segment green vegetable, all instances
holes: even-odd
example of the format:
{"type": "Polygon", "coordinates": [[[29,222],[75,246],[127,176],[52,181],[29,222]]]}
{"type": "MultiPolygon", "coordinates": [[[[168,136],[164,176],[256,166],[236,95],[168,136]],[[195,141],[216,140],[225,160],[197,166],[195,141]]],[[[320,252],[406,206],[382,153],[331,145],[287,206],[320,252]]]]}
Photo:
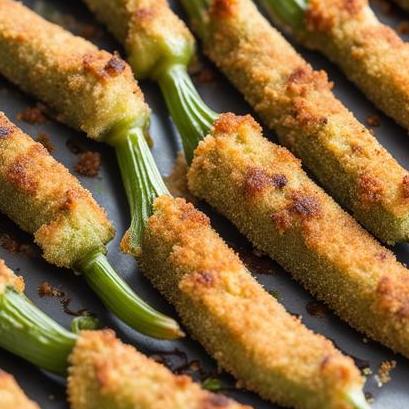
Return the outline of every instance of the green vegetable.
{"type": "Polygon", "coordinates": [[[174,339],[184,335],[178,325],[174,320],[163,315],[155,310],[138,297],[126,283],[118,276],[109,263],[105,255],[99,252],[88,255],[80,264],[79,267],[93,291],[99,296],[107,308],[114,313],[117,317],[130,326],[147,335],[161,339],[174,339]]]}
{"type": "Polygon", "coordinates": [[[304,21],[305,13],[308,7],[308,0],[256,0],[266,11],[272,18],[273,20],[277,20],[280,24],[283,24],[289,26],[293,29],[299,29],[303,27],[304,21]]]}
{"type": "Polygon", "coordinates": [[[0,296],[0,346],[5,349],[46,370],[57,374],[64,375],[66,371],[68,355],[70,354],[76,340],[76,335],[69,332],[55,322],[42,312],[35,306],[31,302],[25,295],[18,292],[13,287],[7,287],[0,296]]]}

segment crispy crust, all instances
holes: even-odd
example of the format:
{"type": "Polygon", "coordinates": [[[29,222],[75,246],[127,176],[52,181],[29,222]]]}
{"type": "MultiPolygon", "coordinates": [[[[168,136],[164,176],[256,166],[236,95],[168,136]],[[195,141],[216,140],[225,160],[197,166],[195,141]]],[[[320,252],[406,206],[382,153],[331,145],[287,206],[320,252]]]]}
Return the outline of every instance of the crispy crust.
{"type": "Polygon", "coordinates": [[[342,318],[355,328],[393,349],[409,357],[409,293],[408,270],[397,261],[393,253],[380,245],[327,195],[307,177],[301,168],[299,161],[287,150],[267,141],[251,117],[238,118],[231,114],[225,114],[219,118],[211,134],[198,147],[188,175],[189,187],[195,195],[204,199],[226,216],[260,249],[277,261],[318,298],[326,303],[342,318]],[[247,187],[249,175],[255,169],[270,177],[279,174],[287,179],[286,186],[278,187],[271,183],[249,196],[247,187]]]}
{"type": "Polygon", "coordinates": [[[39,406],[35,403],[28,399],[15,380],[14,377],[0,369],[0,405],[1,409],[39,409],[39,406]]]}
{"type": "Polygon", "coordinates": [[[154,76],[157,71],[171,63],[175,64],[179,63],[187,64],[192,56],[195,44],[193,37],[184,23],[170,8],[166,0],[85,0],[86,4],[109,29],[126,48],[130,64],[138,78],[143,78],[149,76],[154,76]]]}
{"type": "MultiPolygon", "coordinates": [[[[6,266],[4,260],[0,259],[0,294],[2,294],[6,287],[12,287],[20,293],[23,293],[25,286],[23,277],[15,275],[13,271],[6,266]]],[[[1,374],[1,369],[0,372],[1,374]]]]}
{"type": "Polygon", "coordinates": [[[131,408],[144,409],[163,409],[167,408],[190,409],[251,409],[250,407],[241,405],[221,395],[215,395],[203,390],[187,376],[178,376],[171,373],[168,369],[143,355],[130,345],[126,345],[116,338],[114,333],[108,329],[104,331],[84,331],[78,340],[71,356],[68,383],[68,392],[69,400],[73,409],[127,409],[131,408]]]}
{"type": "Polygon", "coordinates": [[[72,267],[78,259],[90,251],[99,249],[103,250],[106,243],[111,240],[114,234],[114,230],[104,211],[95,201],[88,190],[84,189],[76,178],[71,175],[67,169],[56,161],[41,144],[35,142],[21,130],[11,123],[4,114],[0,112],[0,129],[7,130],[7,136],[0,138],[0,211],[4,213],[20,226],[25,231],[34,234],[36,243],[42,248],[46,260],[58,266],[72,267]]]}
{"type": "Polygon", "coordinates": [[[182,199],[175,199],[163,195],[155,201],[153,214],[147,224],[142,247],[142,260],[145,273],[157,287],[177,309],[184,323],[193,335],[218,362],[220,366],[238,378],[243,386],[258,393],[266,399],[296,408],[349,408],[342,397],[352,387],[360,387],[362,383],[360,375],[350,358],[343,356],[331,342],[307,329],[299,320],[291,315],[253,279],[238,257],[211,228],[207,217],[182,199]]]}
{"type": "MultiPolygon", "coordinates": [[[[348,77],[382,110],[405,128],[409,130],[409,74],[407,69],[409,62],[409,44],[405,43],[393,30],[379,21],[370,8],[367,0],[311,0],[306,18],[306,25],[307,29],[297,35],[298,39],[307,46],[320,51],[341,67],[348,77]]],[[[397,1],[408,8],[409,3],[404,0],[397,1]]]]}
{"type": "Polygon", "coordinates": [[[149,113],[141,92],[133,77],[130,67],[117,56],[98,49],[91,43],[66,31],[58,26],[48,22],[18,2],[10,0],[0,0],[0,73],[27,92],[42,100],[59,113],[60,120],[75,128],[86,132],[90,138],[101,139],[114,126],[124,120],[136,120],[145,121],[149,113]]]}
{"type": "MultiPolygon", "coordinates": [[[[293,151],[341,204],[352,210],[356,218],[380,239],[390,243],[409,240],[409,199],[402,194],[402,187],[408,174],[374,137],[332,93],[332,85],[323,71],[315,71],[263,17],[249,0],[214,0],[209,15],[210,21],[204,41],[206,52],[240,90],[268,125],[277,132],[281,143],[293,151]]],[[[361,3],[349,1],[345,12],[354,13],[361,3]]],[[[332,10],[328,5],[327,12],[332,10]]]]}

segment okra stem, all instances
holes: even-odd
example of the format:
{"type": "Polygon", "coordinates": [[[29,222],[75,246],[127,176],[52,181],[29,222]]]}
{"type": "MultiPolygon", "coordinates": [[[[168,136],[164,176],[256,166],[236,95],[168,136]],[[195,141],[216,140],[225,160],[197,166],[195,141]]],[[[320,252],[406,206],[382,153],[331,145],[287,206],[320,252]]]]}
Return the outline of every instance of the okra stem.
{"type": "Polygon", "coordinates": [[[299,29],[303,27],[305,14],[308,6],[308,0],[257,0],[258,2],[273,19],[278,21],[282,24],[289,26],[293,29],[299,29]]]}
{"type": "Polygon", "coordinates": [[[213,123],[218,115],[207,106],[198,93],[187,71],[187,66],[179,64],[171,66],[161,72],[158,76],[158,80],[160,87],[173,120],[180,134],[184,149],[186,159],[189,164],[193,158],[194,151],[199,143],[209,132],[213,123]]]}
{"type": "Polygon", "coordinates": [[[0,345],[1,347],[43,369],[61,375],[65,375],[67,368],[67,359],[73,348],[76,341],[76,335],[69,332],[52,320],[35,306],[25,295],[18,292],[11,287],[7,287],[0,296],[0,345]]]}
{"type": "Polygon", "coordinates": [[[93,290],[99,297],[108,309],[129,326],[146,335],[160,339],[175,339],[184,335],[176,321],[156,311],[135,294],[131,288],[118,275],[111,266],[105,255],[100,252],[95,252],[90,254],[81,261],[79,268],[84,275],[88,283],[93,290]]]}

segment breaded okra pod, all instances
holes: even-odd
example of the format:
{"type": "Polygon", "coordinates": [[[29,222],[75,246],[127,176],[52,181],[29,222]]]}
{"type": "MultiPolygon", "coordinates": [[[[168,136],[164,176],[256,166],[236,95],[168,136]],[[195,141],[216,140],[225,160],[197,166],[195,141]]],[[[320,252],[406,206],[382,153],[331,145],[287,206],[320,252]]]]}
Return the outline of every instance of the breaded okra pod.
{"type": "Polygon", "coordinates": [[[392,252],[382,246],[313,182],[307,176],[301,168],[300,162],[286,149],[273,144],[263,138],[260,127],[250,116],[238,117],[231,114],[224,114],[219,117],[212,132],[198,147],[188,174],[189,187],[194,194],[208,202],[235,224],[252,242],[255,246],[269,255],[287,270],[315,296],[324,302],[353,327],[409,358],[409,271],[397,261],[392,252]]]}
{"type": "Polygon", "coordinates": [[[122,279],[115,272],[104,255],[106,251],[105,244],[113,238],[114,230],[104,211],[95,201],[89,191],[82,187],[77,179],[63,166],[55,160],[41,144],[37,143],[9,121],[4,114],[0,112],[0,212],[4,213],[24,230],[34,235],[35,241],[43,251],[44,258],[52,264],[81,271],[92,288],[111,311],[130,326],[149,335],[161,338],[174,338],[182,333],[174,321],[158,313],[138,298],[122,279]]]}
{"type": "Polygon", "coordinates": [[[164,196],[155,200],[153,214],[148,221],[142,244],[142,258],[145,274],[176,308],[188,330],[217,361],[219,365],[232,374],[247,388],[258,393],[264,398],[283,405],[298,408],[355,408],[348,395],[361,391],[362,378],[350,358],[344,356],[326,339],[310,331],[295,317],[288,314],[280,304],[257,283],[240,260],[210,226],[208,218],[182,199],[174,199],[164,196]]]}
{"type": "Polygon", "coordinates": [[[0,112],[0,211],[8,216],[25,231],[34,235],[35,241],[42,249],[44,257],[47,261],[60,267],[74,268],[80,259],[92,251],[105,251],[105,244],[113,238],[114,230],[104,211],[96,202],[91,195],[67,169],[55,160],[41,144],[36,142],[8,120],[4,114],[0,112]]]}
{"type": "Polygon", "coordinates": [[[28,398],[21,389],[14,378],[14,377],[0,369],[0,409],[39,409],[39,406],[28,398]]]}
{"type": "Polygon", "coordinates": [[[291,150],[315,176],[325,188],[344,206],[352,210],[356,219],[381,240],[390,243],[409,240],[409,173],[379,144],[375,138],[333,94],[326,73],[315,71],[265,19],[250,0],[214,0],[209,9],[197,0],[191,2],[187,0],[184,3],[187,10],[196,11],[201,18],[192,18],[203,40],[205,52],[229,78],[268,125],[277,132],[280,142],[291,150]]]}
{"type": "MultiPolygon", "coordinates": [[[[202,389],[188,377],[174,375],[165,367],[140,353],[132,346],[123,344],[111,330],[97,331],[82,331],[78,334],[68,332],[39,310],[24,296],[24,281],[19,278],[0,260],[0,346],[42,368],[60,375],[68,375],[68,398],[72,409],[214,409],[222,407],[227,409],[252,409],[219,395],[215,395],[202,389]]],[[[2,377],[0,373],[0,405],[2,396],[2,377]]],[[[10,409],[24,409],[19,406],[11,406],[10,409]]]]}
{"type": "Polygon", "coordinates": [[[48,22],[17,1],[11,0],[0,0],[0,73],[25,91],[42,100],[57,112],[60,120],[77,129],[83,131],[91,138],[101,140],[119,123],[137,119],[142,122],[149,113],[140,90],[135,81],[128,65],[118,57],[99,49],[88,41],[76,36],[56,25],[48,22]]]}
{"type": "Polygon", "coordinates": [[[371,101],[403,127],[409,130],[409,74],[407,68],[409,64],[409,44],[405,43],[392,29],[380,22],[370,7],[367,0],[305,0],[301,1],[287,0],[257,0],[266,6],[277,23],[288,27],[293,33],[295,38],[309,48],[320,51],[340,67],[348,77],[352,81],[362,90],[371,101]],[[292,9],[291,15],[287,14],[288,7],[292,9]],[[281,9],[281,13],[277,13],[276,7],[281,9]]]}

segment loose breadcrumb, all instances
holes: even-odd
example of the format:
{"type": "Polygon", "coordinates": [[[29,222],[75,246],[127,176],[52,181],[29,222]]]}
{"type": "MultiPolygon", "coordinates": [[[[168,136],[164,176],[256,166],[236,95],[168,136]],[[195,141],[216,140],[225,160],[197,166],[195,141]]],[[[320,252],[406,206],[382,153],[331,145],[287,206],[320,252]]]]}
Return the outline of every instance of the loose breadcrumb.
{"type": "Polygon", "coordinates": [[[391,380],[391,371],[396,368],[397,363],[395,360],[387,361],[388,360],[381,362],[381,363],[378,370],[378,374],[377,374],[380,386],[382,386],[390,382],[391,380]]]}
{"type": "Polygon", "coordinates": [[[46,118],[39,106],[35,106],[31,107],[28,107],[23,111],[17,114],[17,119],[31,124],[42,124],[46,122],[46,118]]]}
{"type": "Polygon", "coordinates": [[[75,171],[81,175],[88,177],[95,177],[98,175],[101,165],[101,155],[99,152],[95,152],[87,151],[88,152],[81,153],[78,161],[75,167],[75,171]]]}

